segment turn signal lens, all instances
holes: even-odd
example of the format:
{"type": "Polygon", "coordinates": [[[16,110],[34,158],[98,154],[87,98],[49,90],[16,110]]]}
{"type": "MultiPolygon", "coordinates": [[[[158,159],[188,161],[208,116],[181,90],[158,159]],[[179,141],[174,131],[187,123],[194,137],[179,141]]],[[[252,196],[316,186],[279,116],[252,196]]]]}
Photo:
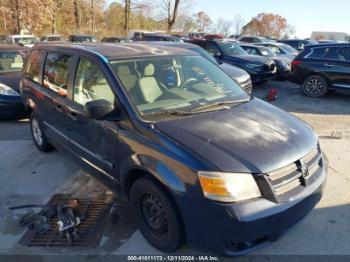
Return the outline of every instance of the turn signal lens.
{"type": "Polygon", "coordinates": [[[198,174],[201,186],[204,194],[206,198],[222,202],[237,202],[250,199],[255,198],[261,197],[261,193],[252,175],[244,173],[231,173],[211,172],[207,172],[199,171],[198,174]]]}

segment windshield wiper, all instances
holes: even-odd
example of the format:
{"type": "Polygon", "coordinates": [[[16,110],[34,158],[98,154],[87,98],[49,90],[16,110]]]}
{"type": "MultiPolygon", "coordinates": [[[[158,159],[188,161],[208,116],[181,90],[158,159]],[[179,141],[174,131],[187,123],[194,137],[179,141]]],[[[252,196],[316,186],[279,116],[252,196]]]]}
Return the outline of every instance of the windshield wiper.
{"type": "Polygon", "coordinates": [[[227,106],[230,108],[234,105],[235,105],[247,102],[249,101],[249,99],[245,99],[243,100],[230,100],[217,102],[204,105],[198,107],[191,110],[190,112],[195,112],[202,111],[207,109],[219,107],[223,107],[227,106]]]}
{"type": "Polygon", "coordinates": [[[162,115],[166,115],[181,116],[192,115],[192,112],[187,111],[171,110],[164,110],[164,111],[149,113],[151,114],[146,114],[149,116],[162,115]]]}

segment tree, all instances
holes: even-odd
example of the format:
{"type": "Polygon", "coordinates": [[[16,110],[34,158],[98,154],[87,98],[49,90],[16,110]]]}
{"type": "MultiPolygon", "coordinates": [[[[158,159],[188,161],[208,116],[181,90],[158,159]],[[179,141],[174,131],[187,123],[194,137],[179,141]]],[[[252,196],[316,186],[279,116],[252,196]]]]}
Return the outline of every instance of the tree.
{"type": "Polygon", "coordinates": [[[208,14],[202,11],[202,12],[197,13],[197,17],[196,21],[198,30],[200,32],[205,32],[212,23],[212,21],[208,14]]]}
{"type": "Polygon", "coordinates": [[[243,30],[244,34],[257,35],[259,36],[270,37],[280,38],[283,34],[287,28],[287,20],[283,17],[279,15],[270,13],[260,13],[259,15],[255,17],[247,24],[243,27],[243,30]]]}
{"type": "Polygon", "coordinates": [[[80,32],[80,20],[79,13],[78,2],[77,0],[73,0],[74,10],[74,14],[75,28],[75,32],[78,33],[80,32]]]}
{"type": "Polygon", "coordinates": [[[234,32],[237,36],[238,35],[241,33],[243,25],[244,25],[244,18],[240,15],[238,14],[234,16],[232,23],[233,23],[234,32]]]}
{"type": "Polygon", "coordinates": [[[188,33],[196,29],[196,24],[195,17],[192,15],[180,14],[182,15],[179,15],[174,26],[175,30],[179,32],[188,33]]]}
{"type": "Polygon", "coordinates": [[[219,18],[216,23],[214,29],[215,33],[219,34],[225,37],[229,36],[230,32],[231,32],[232,24],[233,24],[232,21],[226,20],[222,18],[219,18]]]}

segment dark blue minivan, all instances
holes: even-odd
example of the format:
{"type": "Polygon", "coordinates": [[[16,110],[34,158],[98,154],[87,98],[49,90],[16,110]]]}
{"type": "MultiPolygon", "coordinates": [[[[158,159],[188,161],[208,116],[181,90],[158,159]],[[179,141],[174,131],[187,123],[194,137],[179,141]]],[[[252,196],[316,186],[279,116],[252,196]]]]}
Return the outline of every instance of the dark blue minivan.
{"type": "Polygon", "coordinates": [[[320,201],[327,174],[327,160],[320,147],[317,136],[311,128],[295,117],[269,104],[248,95],[218,66],[193,51],[169,47],[134,43],[121,45],[99,44],[66,44],[36,45],[32,50],[25,66],[21,83],[22,98],[29,112],[33,139],[39,150],[46,152],[55,147],[68,153],[90,172],[116,192],[119,200],[130,204],[138,221],[138,226],[144,237],[155,247],[166,252],[174,251],[186,241],[192,246],[219,254],[228,255],[242,254],[255,249],[275,239],[305,216],[320,201]]]}

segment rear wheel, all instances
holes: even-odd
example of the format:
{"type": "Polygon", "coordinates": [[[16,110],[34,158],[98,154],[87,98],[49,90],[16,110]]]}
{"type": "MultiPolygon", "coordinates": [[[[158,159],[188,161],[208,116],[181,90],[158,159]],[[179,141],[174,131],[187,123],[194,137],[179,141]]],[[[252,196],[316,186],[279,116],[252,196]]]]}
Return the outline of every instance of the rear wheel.
{"type": "Polygon", "coordinates": [[[179,248],[184,239],[184,232],[182,222],[176,207],[173,201],[164,189],[155,182],[147,178],[139,178],[134,184],[131,190],[131,201],[139,229],[149,243],[156,248],[164,252],[172,252],[179,248]]]}
{"type": "Polygon", "coordinates": [[[53,150],[53,146],[49,143],[42,129],[42,125],[38,117],[35,113],[31,113],[30,118],[30,124],[32,136],[34,142],[38,149],[43,152],[48,152],[52,150],[53,150]]]}
{"type": "Polygon", "coordinates": [[[319,97],[323,96],[327,93],[328,87],[328,83],[326,79],[323,76],[319,75],[312,75],[305,80],[302,86],[304,94],[310,97],[319,97]]]}

